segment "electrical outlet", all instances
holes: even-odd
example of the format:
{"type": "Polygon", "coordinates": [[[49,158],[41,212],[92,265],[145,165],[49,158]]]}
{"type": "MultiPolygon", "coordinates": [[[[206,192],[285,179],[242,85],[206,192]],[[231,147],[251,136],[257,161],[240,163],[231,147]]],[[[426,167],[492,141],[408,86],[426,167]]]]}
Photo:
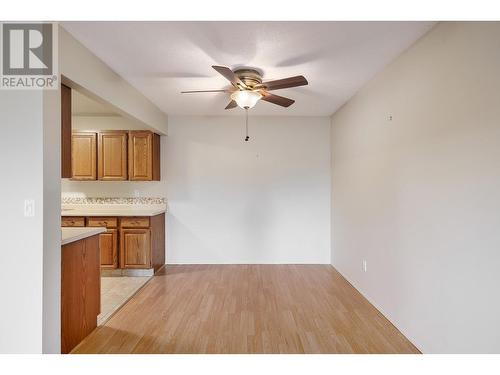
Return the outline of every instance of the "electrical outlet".
{"type": "Polygon", "coordinates": [[[367,272],[367,261],[365,260],[364,259],[362,263],[363,271],[366,272],[367,272]]]}
{"type": "Polygon", "coordinates": [[[27,217],[34,217],[35,215],[35,201],[32,199],[25,199],[24,204],[24,216],[27,217]]]}

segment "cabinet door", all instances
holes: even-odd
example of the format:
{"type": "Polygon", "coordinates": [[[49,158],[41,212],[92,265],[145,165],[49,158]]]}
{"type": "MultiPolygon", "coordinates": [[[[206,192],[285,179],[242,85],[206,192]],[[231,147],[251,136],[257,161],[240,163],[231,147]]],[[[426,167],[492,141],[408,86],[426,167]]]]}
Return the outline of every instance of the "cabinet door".
{"type": "Polygon", "coordinates": [[[151,238],[150,229],[121,229],[120,242],[120,268],[133,268],[146,269],[151,268],[151,238]]]}
{"type": "Polygon", "coordinates": [[[71,97],[72,93],[70,87],[61,84],[61,178],[72,178],[71,165],[71,160],[72,126],[71,97]]]}
{"type": "Polygon", "coordinates": [[[72,180],[96,180],[96,133],[82,132],[74,132],[72,135],[72,145],[71,149],[72,155],[72,180]]]}
{"type": "Polygon", "coordinates": [[[100,254],[101,268],[106,269],[116,269],[118,266],[118,233],[117,229],[108,229],[105,233],[101,233],[99,236],[100,254]]]}
{"type": "Polygon", "coordinates": [[[145,181],[153,179],[153,149],[152,147],[153,133],[148,131],[131,131],[129,134],[129,179],[138,181],[140,180],[145,181]]]}
{"type": "Polygon", "coordinates": [[[127,131],[106,131],[104,132],[99,132],[98,147],[98,179],[101,180],[115,181],[120,180],[127,180],[127,131]]]}

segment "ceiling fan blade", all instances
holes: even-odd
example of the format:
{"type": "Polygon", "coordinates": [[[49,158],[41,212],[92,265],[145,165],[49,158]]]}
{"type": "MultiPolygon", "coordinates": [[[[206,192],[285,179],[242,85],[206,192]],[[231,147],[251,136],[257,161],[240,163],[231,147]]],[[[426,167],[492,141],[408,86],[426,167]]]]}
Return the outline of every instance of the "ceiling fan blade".
{"type": "Polygon", "coordinates": [[[301,86],[308,85],[308,82],[305,77],[300,75],[301,76],[296,76],[277,80],[265,82],[259,85],[267,90],[276,90],[288,88],[301,86]]]}
{"type": "Polygon", "coordinates": [[[269,93],[263,90],[259,92],[263,95],[261,99],[262,100],[278,105],[284,107],[288,107],[293,104],[295,100],[284,97],[269,93]]]}
{"type": "Polygon", "coordinates": [[[236,101],[232,100],[231,100],[225,108],[227,111],[227,109],[231,109],[237,107],[237,105],[236,101]]]}
{"type": "Polygon", "coordinates": [[[187,93],[204,93],[219,92],[223,92],[228,93],[233,91],[230,90],[219,89],[217,90],[199,90],[183,91],[181,92],[182,94],[187,93]]]}
{"type": "Polygon", "coordinates": [[[244,88],[246,88],[247,87],[231,69],[227,67],[221,66],[215,66],[215,65],[211,67],[214,69],[228,80],[235,86],[240,86],[244,88]]]}

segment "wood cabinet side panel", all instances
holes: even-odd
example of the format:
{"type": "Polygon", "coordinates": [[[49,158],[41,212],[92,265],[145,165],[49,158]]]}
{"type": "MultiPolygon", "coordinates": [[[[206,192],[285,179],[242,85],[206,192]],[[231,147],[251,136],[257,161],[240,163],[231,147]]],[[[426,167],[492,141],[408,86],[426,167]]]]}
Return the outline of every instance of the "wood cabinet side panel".
{"type": "Polygon", "coordinates": [[[151,217],[151,238],[152,264],[155,273],[164,265],[166,260],[165,249],[165,215],[163,212],[162,214],[151,217]]]}
{"type": "Polygon", "coordinates": [[[97,235],[62,246],[61,263],[61,353],[68,353],[81,341],[97,327],[97,316],[100,311],[100,264],[99,239],[97,235]]]}
{"type": "Polygon", "coordinates": [[[161,140],[161,136],[155,133],[153,134],[152,157],[152,180],[155,181],[160,181],[161,179],[161,152],[160,148],[161,140]]]}
{"type": "Polygon", "coordinates": [[[72,178],[72,113],[71,107],[72,95],[71,88],[61,84],[61,178],[72,178]]]}

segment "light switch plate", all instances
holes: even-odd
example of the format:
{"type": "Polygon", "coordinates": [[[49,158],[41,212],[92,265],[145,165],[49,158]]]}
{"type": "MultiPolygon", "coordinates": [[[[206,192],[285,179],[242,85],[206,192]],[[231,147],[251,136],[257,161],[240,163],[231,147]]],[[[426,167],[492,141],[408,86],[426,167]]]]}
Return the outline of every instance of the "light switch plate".
{"type": "Polygon", "coordinates": [[[35,201],[32,199],[25,199],[24,204],[24,216],[27,217],[34,217],[35,215],[35,201]]]}

